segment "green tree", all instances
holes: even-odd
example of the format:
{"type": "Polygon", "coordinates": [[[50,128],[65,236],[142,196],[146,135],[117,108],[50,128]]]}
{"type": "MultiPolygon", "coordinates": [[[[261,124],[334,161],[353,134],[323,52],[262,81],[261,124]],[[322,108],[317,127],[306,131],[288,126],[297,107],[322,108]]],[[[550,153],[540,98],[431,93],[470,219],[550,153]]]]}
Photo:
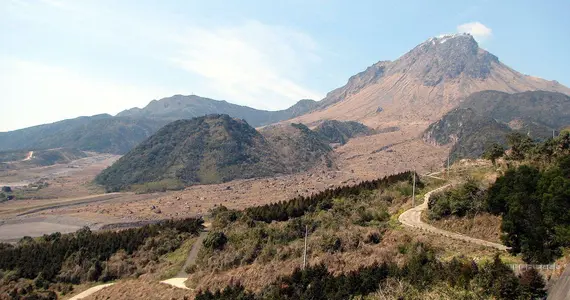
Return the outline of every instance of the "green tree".
{"type": "Polygon", "coordinates": [[[226,244],[227,243],[227,239],[226,235],[222,232],[210,232],[204,240],[203,245],[207,248],[214,250],[222,250],[226,244]]]}
{"type": "Polygon", "coordinates": [[[487,159],[492,161],[493,165],[495,165],[497,159],[503,156],[505,151],[504,147],[502,146],[497,143],[491,143],[485,150],[483,154],[483,158],[487,159]]]}
{"type": "Polygon", "coordinates": [[[507,143],[511,150],[510,158],[516,160],[521,160],[525,158],[525,154],[529,152],[535,145],[531,138],[518,132],[513,132],[515,133],[508,134],[506,138],[507,138],[507,143]]]}

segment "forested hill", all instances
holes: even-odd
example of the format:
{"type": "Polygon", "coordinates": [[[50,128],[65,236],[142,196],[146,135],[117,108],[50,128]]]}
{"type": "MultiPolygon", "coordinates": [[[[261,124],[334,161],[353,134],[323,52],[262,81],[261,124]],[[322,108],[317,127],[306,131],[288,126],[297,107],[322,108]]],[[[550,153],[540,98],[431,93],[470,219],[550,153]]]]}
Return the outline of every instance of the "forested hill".
{"type": "Polygon", "coordinates": [[[450,154],[452,159],[480,157],[487,145],[493,142],[506,145],[505,137],[508,133],[517,132],[527,135],[533,139],[541,140],[552,136],[553,129],[557,133],[570,124],[570,97],[560,93],[541,91],[532,91],[512,94],[496,91],[485,91],[472,94],[456,109],[444,115],[442,119],[430,125],[423,135],[425,141],[432,144],[441,145],[454,144],[450,154]]]}
{"type": "Polygon", "coordinates": [[[283,125],[287,130],[279,131],[279,136],[270,135],[266,138],[243,120],[235,119],[227,115],[211,115],[188,120],[181,120],[168,124],[97,176],[96,182],[105,186],[110,190],[124,189],[136,184],[158,184],[169,185],[167,188],[200,183],[205,184],[223,182],[236,179],[270,176],[301,171],[312,167],[323,159],[331,149],[318,135],[303,125],[283,125]]]}
{"type": "Polygon", "coordinates": [[[167,123],[167,121],[144,118],[116,117],[106,114],[87,117],[81,117],[27,128],[14,131],[0,133],[0,151],[27,150],[32,150],[58,148],[73,148],[86,151],[121,154],[125,153],[163,126],[167,123]]]}

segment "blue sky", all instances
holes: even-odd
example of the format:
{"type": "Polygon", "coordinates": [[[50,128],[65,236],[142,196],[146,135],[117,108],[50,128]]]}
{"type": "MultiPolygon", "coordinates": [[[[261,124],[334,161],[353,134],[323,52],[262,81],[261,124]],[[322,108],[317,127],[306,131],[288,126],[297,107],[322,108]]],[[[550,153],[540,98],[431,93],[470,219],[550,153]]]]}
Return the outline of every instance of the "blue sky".
{"type": "Polygon", "coordinates": [[[381,60],[393,60],[430,37],[460,31],[471,31],[482,47],[497,55],[501,61],[522,73],[558,81],[570,87],[570,18],[566,15],[570,10],[570,1],[496,1],[484,0],[462,1],[357,1],[311,0],[266,1],[262,0],[219,1],[79,0],[2,0],[0,4],[0,104],[4,113],[0,121],[0,132],[85,115],[104,113],[115,114],[126,108],[145,106],[149,101],[177,94],[194,94],[262,109],[283,109],[303,98],[321,99],[329,91],[344,84],[350,76],[381,60]]]}

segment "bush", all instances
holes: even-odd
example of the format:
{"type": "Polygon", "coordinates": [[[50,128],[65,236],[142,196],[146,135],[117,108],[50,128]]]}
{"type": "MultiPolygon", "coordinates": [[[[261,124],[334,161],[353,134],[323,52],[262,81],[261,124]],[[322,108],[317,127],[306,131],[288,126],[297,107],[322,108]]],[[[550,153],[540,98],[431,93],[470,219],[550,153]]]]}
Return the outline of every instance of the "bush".
{"type": "Polygon", "coordinates": [[[447,190],[447,191],[434,194],[431,196],[428,202],[428,218],[437,220],[451,216],[463,217],[466,216],[473,216],[476,214],[487,210],[486,199],[486,191],[480,188],[476,182],[470,179],[464,184],[457,188],[447,190]]]}
{"type": "Polygon", "coordinates": [[[226,235],[222,232],[210,232],[204,240],[203,243],[204,247],[205,247],[212,250],[222,250],[226,244],[227,243],[227,239],[226,235]]]}

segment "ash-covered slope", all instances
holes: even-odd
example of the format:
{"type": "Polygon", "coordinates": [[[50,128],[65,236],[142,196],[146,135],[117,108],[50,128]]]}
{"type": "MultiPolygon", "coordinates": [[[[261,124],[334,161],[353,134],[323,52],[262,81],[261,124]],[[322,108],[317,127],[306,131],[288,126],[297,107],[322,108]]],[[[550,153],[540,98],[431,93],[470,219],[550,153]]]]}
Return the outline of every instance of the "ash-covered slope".
{"type": "Polygon", "coordinates": [[[346,85],[330,92],[319,104],[318,110],[293,120],[309,123],[324,119],[353,120],[361,121],[367,125],[390,124],[395,125],[417,123],[427,124],[438,119],[445,113],[458,106],[462,99],[475,92],[485,90],[497,90],[511,93],[538,90],[552,91],[570,94],[570,89],[554,81],[549,81],[521,74],[505,65],[494,55],[479,47],[470,34],[457,34],[430,38],[396,60],[379,62],[369,67],[363,72],[351,77],[346,85]]]}

